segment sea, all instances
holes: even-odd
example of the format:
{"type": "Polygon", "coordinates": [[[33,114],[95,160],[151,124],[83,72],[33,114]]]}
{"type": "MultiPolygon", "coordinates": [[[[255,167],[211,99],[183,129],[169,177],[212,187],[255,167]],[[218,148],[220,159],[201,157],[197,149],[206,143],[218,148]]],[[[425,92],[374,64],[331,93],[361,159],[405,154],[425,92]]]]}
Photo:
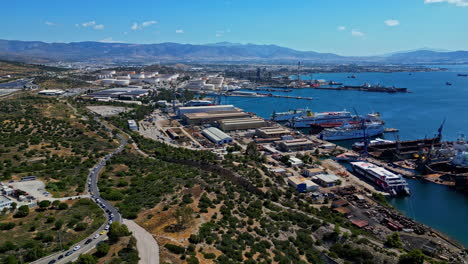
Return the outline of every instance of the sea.
{"type": "MultiPolygon", "coordinates": [[[[443,140],[454,141],[462,134],[468,133],[468,77],[456,76],[460,73],[468,74],[468,65],[440,65],[434,66],[428,65],[428,67],[439,67],[448,69],[444,71],[416,72],[375,73],[329,73],[301,76],[301,79],[323,79],[329,81],[341,82],[348,85],[359,85],[366,83],[407,88],[412,93],[384,93],[353,91],[319,90],[309,88],[295,89],[290,93],[278,92],[272,94],[311,97],[315,100],[292,99],[265,97],[223,97],[221,103],[226,104],[232,104],[249,112],[253,112],[262,117],[269,118],[274,111],[281,112],[296,109],[309,109],[314,112],[347,110],[362,115],[373,112],[379,112],[386,123],[386,127],[399,129],[399,133],[386,133],[385,138],[392,140],[396,139],[405,140],[419,139],[436,135],[439,128],[443,123],[443,140]],[[347,77],[352,75],[356,75],[355,79],[347,77]]],[[[468,247],[468,195],[457,192],[450,188],[422,180],[407,179],[412,192],[410,197],[388,199],[390,203],[398,210],[405,215],[438,230],[468,247]]],[[[337,143],[344,146],[349,146],[352,142],[346,141],[337,143]]]]}

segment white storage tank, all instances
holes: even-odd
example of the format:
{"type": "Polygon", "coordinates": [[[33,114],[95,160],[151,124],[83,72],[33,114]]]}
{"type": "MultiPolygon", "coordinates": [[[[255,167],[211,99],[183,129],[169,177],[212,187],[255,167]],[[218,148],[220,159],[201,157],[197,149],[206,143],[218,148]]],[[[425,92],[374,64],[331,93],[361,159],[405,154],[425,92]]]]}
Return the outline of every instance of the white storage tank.
{"type": "Polygon", "coordinates": [[[104,85],[109,85],[114,84],[116,80],[114,79],[104,79],[100,82],[104,85]]]}
{"type": "Polygon", "coordinates": [[[115,80],[114,84],[119,85],[128,86],[130,84],[130,80],[115,80]]]}

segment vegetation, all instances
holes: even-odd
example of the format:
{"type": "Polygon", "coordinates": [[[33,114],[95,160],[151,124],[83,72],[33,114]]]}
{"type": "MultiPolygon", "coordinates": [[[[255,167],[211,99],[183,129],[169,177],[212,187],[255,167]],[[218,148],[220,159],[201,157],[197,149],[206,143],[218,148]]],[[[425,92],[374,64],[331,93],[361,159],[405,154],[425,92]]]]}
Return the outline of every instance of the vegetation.
{"type": "Polygon", "coordinates": [[[110,152],[116,145],[101,126],[91,119],[87,121],[80,119],[74,115],[71,109],[62,102],[52,98],[37,97],[24,95],[18,98],[0,102],[0,153],[0,179],[5,180],[32,175],[37,176],[46,181],[48,190],[57,195],[73,195],[72,191],[79,192],[84,191],[88,170],[95,164],[96,160],[110,152]]]}
{"type": "Polygon", "coordinates": [[[401,255],[399,259],[398,264],[423,264],[425,258],[423,253],[419,250],[414,250],[406,254],[401,255]]]}
{"type": "Polygon", "coordinates": [[[395,232],[388,236],[384,244],[385,244],[385,246],[392,248],[400,248],[402,247],[402,243],[400,237],[400,235],[396,232],[395,232]]]}
{"type": "Polygon", "coordinates": [[[3,215],[0,225],[9,227],[0,231],[0,260],[5,261],[22,256],[25,262],[33,261],[44,256],[61,250],[65,250],[77,242],[83,239],[97,229],[103,224],[105,219],[102,210],[94,203],[87,199],[82,199],[68,202],[71,204],[70,209],[60,210],[55,207],[48,207],[44,209],[32,210],[25,216],[21,218],[9,218],[3,215]]]}

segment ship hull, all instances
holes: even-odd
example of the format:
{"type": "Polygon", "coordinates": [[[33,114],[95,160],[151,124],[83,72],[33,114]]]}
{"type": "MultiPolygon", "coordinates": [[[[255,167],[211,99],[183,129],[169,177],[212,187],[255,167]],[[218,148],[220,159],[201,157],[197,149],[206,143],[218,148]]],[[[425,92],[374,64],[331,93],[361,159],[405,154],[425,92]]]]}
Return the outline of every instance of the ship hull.
{"type": "Polygon", "coordinates": [[[384,130],[384,126],[378,126],[380,127],[372,128],[368,128],[365,132],[361,129],[357,129],[349,131],[348,130],[329,132],[325,130],[323,131],[319,134],[319,138],[323,140],[330,140],[334,141],[343,140],[353,139],[364,138],[365,136],[370,137],[371,137],[383,134],[384,130]]]}
{"type": "Polygon", "coordinates": [[[408,195],[410,194],[409,189],[406,185],[402,185],[390,187],[385,181],[378,178],[371,174],[367,171],[366,170],[354,165],[352,162],[351,164],[354,172],[370,181],[371,182],[379,188],[389,193],[393,196],[400,195],[408,195]]]}

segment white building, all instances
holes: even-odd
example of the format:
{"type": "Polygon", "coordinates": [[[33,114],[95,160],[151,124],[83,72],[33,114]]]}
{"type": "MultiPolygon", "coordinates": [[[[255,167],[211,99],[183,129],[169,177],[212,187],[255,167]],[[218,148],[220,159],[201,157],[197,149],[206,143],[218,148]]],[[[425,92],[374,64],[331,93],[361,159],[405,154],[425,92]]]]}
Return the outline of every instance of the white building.
{"type": "Polygon", "coordinates": [[[212,106],[204,106],[184,107],[179,107],[178,111],[178,115],[181,116],[188,113],[198,113],[203,112],[222,111],[236,111],[236,108],[232,105],[216,105],[212,106]]]}
{"type": "Polygon", "coordinates": [[[319,188],[319,186],[310,180],[305,178],[301,176],[290,176],[292,177],[288,177],[288,184],[293,187],[297,189],[296,190],[300,192],[304,192],[317,191],[319,188]]]}
{"type": "Polygon", "coordinates": [[[303,161],[295,157],[291,157],[289,160],[289,161],[293,167],[296,166],[301,166],[303,165],[303,161]]]}
{"type": "Polygon", "coordinates": [[[135,120],[128,120],[128,123],[129,127],[132,131],[136,131],[138,130],[138,126],[135,120]]]}
{"type": "Polygon", "coordinates": [[[325,187],[330,187],[335,185],[340,179],[340,178],[335,175],[331,174],[319,174],[313,177],[316,179],[316,182],[325,187]]]}
{"type": "Polygon", "coordinates": [[[9,208],[11,206],[12,202],[12,200],[5,196],[0,196],[0,209],[7,208],[9,208]]]}
{"type": "Polygon", "coordinates": [[[42,95],[55,96],[60,95],[65,93],[65,91],[57,89],[55,90],[43,90],[37,93],[40,95],[42,95]]]}
{"type": "Polygon", "coordinates": [[[232,143],[233,141],[232,137],[231,137],[220,130],[214,127],[210,127],[208,128],[203,130],[202,133],[203,135],[209,139],[209,140],[218,145],[224,145],[222,144],[232,143]]]}

